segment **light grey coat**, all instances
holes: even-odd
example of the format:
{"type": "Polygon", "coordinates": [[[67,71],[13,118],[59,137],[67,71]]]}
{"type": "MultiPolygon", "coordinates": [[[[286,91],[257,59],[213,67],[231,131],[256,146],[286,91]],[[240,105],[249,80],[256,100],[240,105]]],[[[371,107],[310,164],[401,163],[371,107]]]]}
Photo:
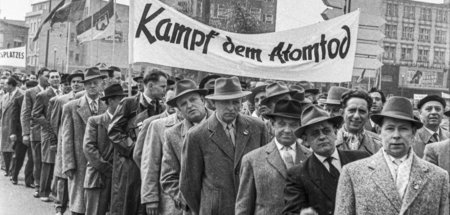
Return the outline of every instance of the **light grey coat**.
{"type": "Polygon", "coordinates": [[[439,142],[428,144],[425,147],[424,153],[424,157],[423,159],[440,167],[450,173],[450,139],[446,139],[446,140],[439,142]]]}
{"type": "MultiPolygon", "coordinates": [[[[265,146],[248,153],[243,158],[240,173],[240,180],[239,189],[236,202],[235,211],[235,215],[271,214],[276,215],[282,213],[284,206],[284,190],[287,178],[287,169],[274,140],[273,140],[265,146]]],[[[296,165],[301,163],[309,157],[311,153],[307,148],[296,142],[296,155],[295,163],[296,165]]]]}
{"type": "Polygon", "coordinates": [[[368,158],[351,163],[343,167],[340,175],[336,197],[336,204],[334,214],[344,215],[365,214],[398,214],[402,215],[406,214],[411,215],[421,214],[446,215],[449,213],[449,204],[448,200],[449,190],[449,177],[446,171],[421,159],[413,153],[412,163],[409,182],[406,192],[402,201],[398,193],[392,176],[381,149],[378,153],[368,158]]]}
{"type": "MultiPolygon", "coordinates": [[[[418,129],[416,133],[414,142],[413,147],[414,152],[421,158],[423,158],[424,154],[424,150],[429,141],[432,136],[433,135],[429,132],[423,127],[419,129],[418,129]]],[[[442,130],[444,129],[438,128],[440,129],[439,136],[439,140],[442,141],[448,139],[448,131],[442,130]]]]}

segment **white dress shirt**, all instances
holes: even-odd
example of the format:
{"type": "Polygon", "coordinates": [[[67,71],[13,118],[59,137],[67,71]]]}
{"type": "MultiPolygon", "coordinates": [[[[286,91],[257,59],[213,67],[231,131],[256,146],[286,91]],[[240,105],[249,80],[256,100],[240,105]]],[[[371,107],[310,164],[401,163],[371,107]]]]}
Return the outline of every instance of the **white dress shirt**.
{"type": "Polygon", "coordinates": [[[288,150],[286,150],[284,145],[283,145],[278,142],[276,137],[275,136],[274,141],[281,156],[282,158],[286,157],[284,155],[285,153],[289,153],[289,154],[293,159],[293,160],[295,164],[296,156],[296,142],[295,142],[287,147],[289,147],[288,150]]]}
{"type": "Polygon", "coordinates": [[[398,190],[400,197],[403,198],[409,182],[410,172],[411,172],[412,160],[412,149],[410,149],[409,153],[401,158],[395,158],[388,154],[383,150],[383,153],[389,169],[394,180],[394,182],[398,190]],[[400,162],[400,165],[396,165],[395,162],[396,160],[400,162]]]}
{"type": "MultiPolygon", "coordinates": [[[[336,169],[337,169],[340,173],[342,168],[341,164],[339,154],[337,149],[335,149],[335,150],[331,156],[332,158],[333,156],[332,163],[336,169]]],[[[314,153],[314,154],[318,159],[325,167],[329,172],[330,168],[328,161],[324,161],[328,158],[323,156],[316,154],[318,153],[314,153]]]]}

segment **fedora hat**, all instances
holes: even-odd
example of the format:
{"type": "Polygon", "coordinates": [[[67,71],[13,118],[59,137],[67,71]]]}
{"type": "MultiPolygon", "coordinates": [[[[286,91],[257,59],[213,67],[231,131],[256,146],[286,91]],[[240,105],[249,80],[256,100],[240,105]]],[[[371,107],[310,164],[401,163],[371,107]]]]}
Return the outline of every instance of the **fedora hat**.
{"type": "Polygon", "coordinates": [[[382,112],[378,114],[374,114],[370,117],[372,121],[381,126],[384,117],[388,117],[396,119],[404,120],[409,121],[414,124],[416,128],[421,128],[423,125],[418,118],[414,116],[413,111],[413,107],[411,103],[407,98],[398,96],[394,96],[389,99],[388,100],[384,106],[382,112]]]}
{"type": "Polygon", "coordinates": [[[67,78],[67,82],[70,84],[72,79],[76,77],[81,77],[83,81],[84,79],[84,73],[80,70],[76,70],[72,72],[67,78]]]}
{"type": "Polygon", "coordinates": [[[198,89],[196,83],[192,80],[188,79],[184,79],[177,82],[176,81],[175,90],[175,96],[166,102],[169,105],[173,107],[177,107],[177,103],[176,105],[177,99],[178,99],[182,96],[191,93],[199,93],[199,94],[204,96],[205,95],[208,93],[208,90],[204,89],[198,89]]]}
{"type": "Polygon", "coordinates": [[[302,106],[299,101],[293,100],[286,100],[284,99],[277,102],[276,101],[275,107],[273,113],[269,113],[263,115],[267,118],[282,117],[287,118],[296,119],[300,121],[302,106]]]}
{"type": "Polygon", "coordinates": [[[328,92],[326,100],[324,103],[326,104],[330,104],[339,105],[341,104],[341,96],[346,92],[350,90],[350,89],[342,87],[336,86],[331,86],[328,92]]]}
{"type": "Polygon", "coordinates": [[[343,122],[343,118],[342,116],[338,116],[330,117],[329,113],[328,113],[319,107],[314,105],[308,105],[303,111],[301,115],[301,118],[302,126],[295,131],[295,135],[300,138],[303,134],[307,127],[317,123],[327,121],[333,124],[337,127],[343,122]]]}
{"type": "Polygon", "coordinates": [[[201,80],[199,84],[199,87],[200,89],[204,89],[205,88],[206,84],[212,80],[213,80],[217,79],[221,77],[220,75],[212,74],[210,75],[208,75],[201,80]]]}
{"type": "Polygon", "coordinates": [[[120,84],[113,84],[106,88],[105,88],[104,92],[104,96],[99,99],[105,101],[109,98],[117,96],[122,96],[124,97],[128,95],[124,92],[124,91],[120,84]]]}
{"type": "Polygon", "coordinates": [[[274,83],[267,85],[265,90],[266,92],[266,98],[261,101],[261,105],[262,103],[264,105],[268,103],[274,98],[282,95],[289,94],[292,96],[296,94],[298,92],[294,90],[295,91],[290,90],[284,82],[274,82],[274,83]]]}
{"type": "Polygon", "coordinates": [[[428,102],[432,101],[436,101],[442,104],[444,109],[445,109],[446,105],[446,103],[444,99],[440,96],[436,95],[427,95],[427,96],[420,100],[417,105],[417,108],[420,110],[423,105],[428,102]]]}
{"type": "Polygon", "coordinates": [[[296,85],[300,86],[305,90],[305,94],[306,93],[318,94],[319,93],[319,89],[314,88],[314,85],[311,83],[307,81],[301,81],[296,84],[296,85]]]}
{"type": "Polygon", "coordinates": [[[215,80],[215,84],[214,93],[207,96],[205,98],[213,100],[228,100],[240,98],[244,97],[252,93],[249,91],[242,91],[241,85],[239,80],[238,77],[234,76],[230,78],[219,78],[215,80]]]}
{"type": "Polygon", "coordinates": [[[301,102],[305,101],[305,91],[303,87],[297,85],[293,85],[289,88],[293,91],[296,91],[292,97],[294,97],[292,98],[298,101],[302,101],[301,102]]]}
{"type": "Polygon", "coordinates": [[[101,74],[99,69],[96,67],[90,67],[92,68],[88,68],[83,81],[81,82],[84,83],[91,80],[98,79],[103,79],[107,77],[106,75],[101,74]]]}
{"type": "Polygon", "coordinates": [[[267,85],[265,82],[257,82],[255,88],[254,87],[251,91],[251,94],[249,95],[248,99],[253,105],[254,103],[254,99],[257,94],[263,92],[265,92],[265,89],[267,85]]]}

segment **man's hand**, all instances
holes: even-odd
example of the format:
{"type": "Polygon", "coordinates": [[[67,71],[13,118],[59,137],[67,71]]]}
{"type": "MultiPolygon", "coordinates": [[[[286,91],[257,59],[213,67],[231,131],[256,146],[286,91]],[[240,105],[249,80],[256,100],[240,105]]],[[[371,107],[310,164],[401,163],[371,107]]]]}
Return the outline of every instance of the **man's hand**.
{"type": "Polygon", "coordinates": [[[315,210],[310,207],[309,208],[303,209],[301,210],[300,215],[318,215],[318,214],[315,210]]]}
{"type": "Polygon", "coordinates": [[[72,179],[75,173],[75,170],[69,170],[65,172],[65,175],[70,179],[72,179]]]}
{"type": "Polygon", "coordinates": [[[147,215],[159,215],[159,210],[158,212],[159,204],[158,202],[154,202],[152,203],[147,203],[146,206],[146,211],[147,215]]]}
{"type": "Polygon", "coordinates": [[[23,144],[27,146],[30,146],[30,140],[29,135],[24,135],[23,138],[23,144]]]}

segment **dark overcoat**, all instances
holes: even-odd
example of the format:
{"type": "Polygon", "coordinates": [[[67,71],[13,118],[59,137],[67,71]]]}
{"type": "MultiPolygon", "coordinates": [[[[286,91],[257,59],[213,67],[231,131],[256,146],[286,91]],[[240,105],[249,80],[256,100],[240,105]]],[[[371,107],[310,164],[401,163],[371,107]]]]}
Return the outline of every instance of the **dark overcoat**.
{"type": "Polygon", "coordinates": [[[21,110],[21,116],[20,118],[22,126],[22,135],[29,135],[30,137],[30,141],[41,141],[41,134],[40,125],[32,119],[32,112],[34,105],[36,101],[36,95],[42,91],[40,87],[36,86],[34,87],[26,90],[25,93],[21,110]]]}
{"type": "Polygon", "coordinates": [[[6,101],[7,96],[3,96],[2,103],[0,107],[1,109],[1,122],[2,134],[0,152],[14,152],[14,142],[11,141],[10,136],[14,134],[17,138],[17,142],[22,143],[22,133],[20,119],[20,113],[21,107],[23,100],[23,94],[18,89],[13,97],[6,101]]]}

